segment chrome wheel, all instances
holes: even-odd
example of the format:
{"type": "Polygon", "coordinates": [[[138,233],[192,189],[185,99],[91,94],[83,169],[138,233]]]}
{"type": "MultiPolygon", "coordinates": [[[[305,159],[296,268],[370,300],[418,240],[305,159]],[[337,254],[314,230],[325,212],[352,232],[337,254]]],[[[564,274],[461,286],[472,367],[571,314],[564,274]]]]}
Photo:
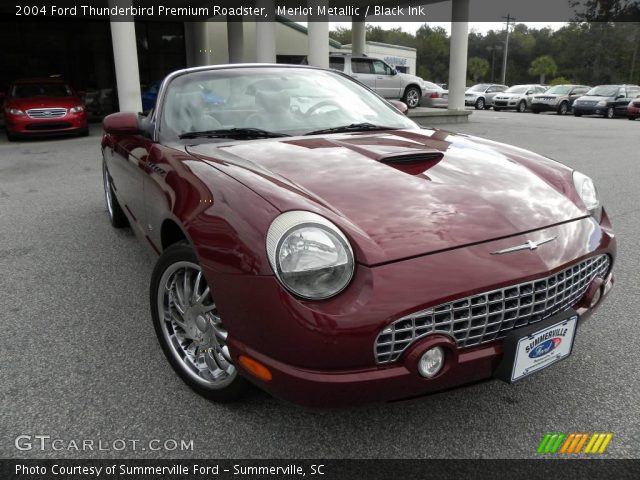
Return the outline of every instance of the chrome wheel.
{"type": "Polygon", "coordinates": [[[613,107],[609,107],[606,112],[606,118],[610,119],[614,118],[615,114],[614,108],[613,107]]]}
{"type": "Polygon", "coordinates": [[[157,306],[162,334],[174,358],[182,370],[199,385],[208,389],[221,389],[231,384],[237,375],[237,371],[231,361],[231,357],[226,343],[227,332],[224,328],[215,303],[201,269],[195,262],[181,261],[169,265],[163,274],[158,285],[157,298],[157,306]]]}
{"type": "Polygon", "coordinates": [[[113,206],[112,189],[108,172],[105,165],[103,163],[103,181],[104,185],[105,201],[108,211],[110,218],[113,218],[114,215],[113,206]]]}
{"type": "Polygon", "coordinates": [[[416,88],[412,87],[408,89],[407,90],[405,94],[405,102],[409,108],[414,108],[419,104],[420,98],[420,93],[416,88]]]}
{"type": "Polygon", "coordinates": [[[479,98],[476,102],[475,108],[478,110],[486,109],[485,108],[485,102],[483,98],[479,98]]]}

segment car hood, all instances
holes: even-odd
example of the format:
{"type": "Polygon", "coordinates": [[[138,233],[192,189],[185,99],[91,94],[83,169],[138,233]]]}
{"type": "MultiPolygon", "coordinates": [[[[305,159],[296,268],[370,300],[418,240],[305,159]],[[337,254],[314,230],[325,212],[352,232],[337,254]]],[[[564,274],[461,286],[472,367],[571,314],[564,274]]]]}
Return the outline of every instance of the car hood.
{"type": "Polygon", "coordinates": [[[7,106],[9,106],[23,110],[37,108],[51,108],[55,107],[70,108],[77,105],[81,105],[82,103],[78,97],[42,97],[20,98],[11,98],[7,100],[7,106]]]}
{"type": "Polygon", "coordinates": [[[395,131],[248,141],[222,145],[208,144],[186,147],[189,153],[224,171],[256,192],[280,210],[310,210],[325,216],[340,226],[351,238],[361,263],[372,265],[510,236],[583,217],[587,212],[568,199],[565,191],[571,182],[571,170],[544,157],[513,147],[438,130],[404,130],[395,131]],[[388,162],[409,155],[427,156],[423,170],[392,166],[388,162]]]}
{"type": "Polygon", "coordinates": [[[411,82],[417,83],[420,85],[424,85],[424,80],[421,78],[417,76],[400,72],[398,72],[398,76],[399,75],[401,79],[403,79],[405,83],[413,83],[411,82]]]}
{"type": "Polygon", "coordinates": [[[493,98],[518,98],[526,96],[524,93],[499,93],[493,98]]]}

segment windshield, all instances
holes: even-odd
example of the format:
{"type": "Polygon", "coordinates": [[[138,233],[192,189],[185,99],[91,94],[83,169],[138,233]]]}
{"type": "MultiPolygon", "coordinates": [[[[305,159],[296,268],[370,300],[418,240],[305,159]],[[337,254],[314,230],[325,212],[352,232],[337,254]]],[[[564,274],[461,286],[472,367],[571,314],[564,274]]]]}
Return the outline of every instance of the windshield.
{"type": "Polygon", "coordinates": [[[519,86],[515,86],[511,87],[504,92],[507,93],[517,93],[515,94],[525,93],[529,88],[529,86],[523,85],[519,86]]]}
{"type": "Polygon", "coordinates": [[[17,98],[25,98],[42,96],[51,97],[72,97],[72,92],[69,86],[59,83],[25,83],[23,84],[14,84],[11,95],[17,98]]]}
{"type": "Polygon", "coordinates": [[[619,88],[616,86],[610,86],[604,85],[602,86],[598,86],[593,88],[587,92],[586,96],[598,96],[611,97],[615,96],[619,88]]]}
{"type": "Polygon", "coordinates": [[[565,94],[569,93],[572,87],[571,86],[563,85],[558,85],[552,87],[544,93],[551,94],[565,94]]]}
{"type": "Polygon", "coordinates": [[[266,68],[230,68],[189,73],[176,77],[170,84],[164,96],[160,124],[160,134],[164,140],[175,140],[185,133],[227,129],[258,129],[269,132],[291,135],[300,135],[314,131],[364,123],[398,129],[414,129],[418,126],[372,92],[338,73],[313,69],[272,67],[266,68]]]}
{"type": "Polygon", "coordinates": [[[490,86],[487,84],[478,84],[471,87],[466,91],[470,92],[483,92],[490,86]]]}

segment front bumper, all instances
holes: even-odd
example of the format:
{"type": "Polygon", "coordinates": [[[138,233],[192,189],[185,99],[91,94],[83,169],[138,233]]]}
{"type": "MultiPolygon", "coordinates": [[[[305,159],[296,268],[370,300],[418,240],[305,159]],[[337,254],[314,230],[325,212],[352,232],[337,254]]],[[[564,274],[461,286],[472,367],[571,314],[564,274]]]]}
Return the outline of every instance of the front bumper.
{"type": "Polygon", "coordinates": [[[628,108],[627,106],[627,116],[631,118],[636,117],[640,117],[640,107],[633,106],[629,106],[628,108]]]}
{"type": "Polygon", "coordinates": [[[19,116],[5,115],[5,127],[9,134],[22,136],[33,135],[46,135],[72,133],[79,132],[88,129],[87,117],[85,112],[69,113],[59,118],[43,119],[34,119],[25,114],[19,116]]]}
{"type": "Polygon", "coordinates": [[[539,112],[556,111],[558,108],[559,104],[553,104],[545,103],[533,102],[531,105],[530,109],[535,112],[539,112]]]}
{"type": "Polygon", "coordinates": [[[493,106],[496,107],[505,109],[509,109],[511,108],[516,109],[518,105],[521,100],[519,99],[500,100],[494,99],[493,106]]]}
{"type": "Polygon", "coordinates": [[[609,106],[593,106],[575,105],[574,103],[573,110],[574,114],[583,115],[605,115],[609,106]]]}
{"type": "MultiPolygon", "coordinates": [[[[324,302],[302,302],[290,296],[273,277],[226,275],[213,281],[220,298],[226,300],[218,306],[229,331],[228,343],[233,360],[244,375],[275,396],[306,406],[333,407],[376,401],[390,401],[420,396],[492,378],[502,356],[502,340],[460,349],[449,334],[437,332],[417,340],[393,363],[377,366],[374,355],[374,344],[378,334],[392,322],[417,311],[467,296],[514,284],[546,277],[594,255],[609,254],[612,267],[616,249],[614,236],[605,213],[600,227],[591,217],[531,233],[371,268],[358,266],[352,285],[339,296],[324,302]],[[445,348],[447,361],[442,371],[430,380],[418,375],[417,364],[421,354],[436,344],[445,348]],[[252,377],[238,362],[240,355],[246,355],[260,362],[272,372],[272,380],[265,383],[252,377]],[[531,240],[537,241],[556,235],[560,240],[531,251],[527,250],[503,255],[491,255],[491,252],[531,240]],[[252,292],[252,302],[246,302],[246,292],[252,292]]],[[[594,311],[578,302],[574,307],[584,321],[594,311]]],[[[610,289],[614,279],[609,272],[602,288],[603,298],[610,289]]]]}

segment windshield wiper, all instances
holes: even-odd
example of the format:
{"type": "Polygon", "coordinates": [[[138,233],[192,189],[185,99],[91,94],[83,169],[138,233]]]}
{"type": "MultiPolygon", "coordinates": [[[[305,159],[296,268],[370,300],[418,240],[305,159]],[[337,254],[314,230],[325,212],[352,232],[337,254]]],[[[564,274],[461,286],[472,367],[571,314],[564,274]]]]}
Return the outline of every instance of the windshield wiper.
{"type": "Polygon", "coordinates": [[[331,133],[354,132],[362,131],[383,130],[396,130],[399,128],[377,125],[367,122],[363,122],[361,123],[354,123],[347,125],[328,128],[311,131],[304,135],[309,135],[331,133]]]}
{"type": "Polygon", "coordinates": [[[288,137],[289,135],[281,133],[273,132],[257,128],[228,128],[226,129],[221,129],[189,132],[179,135],[179,139],[208,138],[225,138],[242,139],[265,138],[271,138],[288,137]]]}

